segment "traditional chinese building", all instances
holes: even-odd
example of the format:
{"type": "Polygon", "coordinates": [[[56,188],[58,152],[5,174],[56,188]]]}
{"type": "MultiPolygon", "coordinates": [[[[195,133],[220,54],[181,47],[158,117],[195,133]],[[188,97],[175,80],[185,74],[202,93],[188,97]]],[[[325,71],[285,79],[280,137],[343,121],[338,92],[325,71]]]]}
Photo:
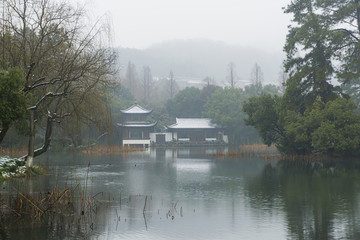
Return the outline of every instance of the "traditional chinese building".
{"type": "Polygon", "coordinates": [[[144,108],[137,104],[135,104],[127,109],[121,110],[122,116],[122,122],[117,125],[121,127],[122,137],[122,146],[131,146],[150,147],[150,132],[154,132],[154,127],[156,124],[156,122],[151,122],[146,119],[151,114],[152,110],[148,110],[144,108]]]}
{"type": "Polygon", "coordinates": [[[167,131],[171,132],[173,141],[186,142],[200,142],[204,143],[209,142],[216,142],[221,143],[219,142],[227,143],[227,138],[223,134],[223,130],[215,124],[211,122],[211,119],[203,118],[176,118],[176,123],[167,127],[167,131]]]}

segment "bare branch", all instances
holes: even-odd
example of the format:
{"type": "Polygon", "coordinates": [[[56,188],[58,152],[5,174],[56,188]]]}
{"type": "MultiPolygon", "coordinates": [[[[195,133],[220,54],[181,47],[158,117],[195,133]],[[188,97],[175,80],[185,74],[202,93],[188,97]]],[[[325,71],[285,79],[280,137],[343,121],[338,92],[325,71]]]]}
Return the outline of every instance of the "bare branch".
{"type": "Polygon", "coordinates": [[[28,110],[36,110],[39,106],[45,99],[49,97],[53,97],[64,96],[65,94],[65,92],[59,93],[54,93],[50,92],[41,97],[39,101],[34,105],[28,108],[28,110]]]}
{"type": "Polygon", "coordinates": [[[351,31],[347,29],[343,28],[339,28],[331,30],[334,31],[338,31],[343,32],[349,35],[355,39],[357,41],[359,41],[359,38],[356,36],[355,36],[354,32],[351,31]]]}
{"type": "Polygon", "coordinates": [[[37,83],[38,82],[43,81],[41,80],[45,80],[45,78],[41,78],[37,80],[34,84],[29,87],[32,89],[34,89],[38,87],[49,85],[53,85],[57,82],[61,81],[63,79],[59,78],[55,78],[47,82],[37,83]]]}

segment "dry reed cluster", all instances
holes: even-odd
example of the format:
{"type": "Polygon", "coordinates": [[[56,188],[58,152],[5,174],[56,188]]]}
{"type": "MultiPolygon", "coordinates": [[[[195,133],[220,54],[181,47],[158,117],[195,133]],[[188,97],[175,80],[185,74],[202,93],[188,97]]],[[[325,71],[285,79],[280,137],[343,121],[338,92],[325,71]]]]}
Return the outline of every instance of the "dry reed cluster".
{"type": "Polygon", "coordinates": [[[145,149],[141,147],[131,147],[115,146],[101,145],[97,145],[99,146],[94,146],[86,148],[82,150],[82,153],[86,154],[95,155],[114,154],[127,154],[135,152],[144,151],[145,149]]]}
{"type": "Polygon", "coordinates": [[[15,194],[11,194],[5,197],[0,195],[0,213],[2,217],[10,216],[14,217],[25,218],[33,220],[41,220],[41,218],[57,215],[67,216],[84,215],[92,210],[96,205],[96,199],[86,194],[86,189],[82,188],[79,183],[74,187],[66,187],[61,189],[55,186],[51,192],[42,192],[35,194],[29,192],[25,193],[15,189],[14,188],[15,194]]]}
{"type": "Polygon", "coordinates": [[[23,156],[27,154],[27,149],[25,148],[6,148],[0,147],[0,156],[9,156],[18,157],[23,156]]]}
{"type": "Polygon", "coordinates": [[[250,145],[240,145],[238,150],[237,151],[231,150],[227,152],[221,151],[217,151],[214,155],[215,157],[220,158],[228,157],[231,158],[252,157],[260,157],[265,159],[269,159],[278,158],[279,154],[275,146],[269,146],[262,144],[254,144],[250,145]]]}
{"type": "Polygon", "coordinates": [[[93,228],[93,215],[96,214],[97,203],[96,196],[90,196],[88,189],[88,176],[90,164],[89,164],[84,187],[79,183],[74,186],[66,184],[62,190],[57,185],[50,191],[46,192],[32,193],[29,191],[24,191],[23,186],[20,186],[19,189],[13,189],[13,193],[0,194],[0,224],[17,228],[20,222],[27,224],[42,223],[62,229],[64,222],[72,223],[70,227],[82,228],[83,229],[93,228]],[[69,219],[66,221],[63,219],[69,219]]]}

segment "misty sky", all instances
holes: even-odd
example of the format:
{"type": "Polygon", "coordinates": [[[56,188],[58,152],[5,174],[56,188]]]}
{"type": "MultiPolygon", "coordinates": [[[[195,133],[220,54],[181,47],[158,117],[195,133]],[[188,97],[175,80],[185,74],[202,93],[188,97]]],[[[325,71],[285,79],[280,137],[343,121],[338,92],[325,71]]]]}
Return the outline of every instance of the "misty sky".
{"type": "Polygon", "coordinates": [[[109,14],[113,26],[113,42],[114,46],[134,48],[145,48],[153,44],[168,40],[179,39],[205,38],[237,45],[253,47],[273,51],[282,51],[287,31],[287,27],[290,23],[291,16],[284,14],[282,8],[288,4],[291,0],[170,0],[82,0],[95,15],[100,15],[105,13],[109,14]]]}

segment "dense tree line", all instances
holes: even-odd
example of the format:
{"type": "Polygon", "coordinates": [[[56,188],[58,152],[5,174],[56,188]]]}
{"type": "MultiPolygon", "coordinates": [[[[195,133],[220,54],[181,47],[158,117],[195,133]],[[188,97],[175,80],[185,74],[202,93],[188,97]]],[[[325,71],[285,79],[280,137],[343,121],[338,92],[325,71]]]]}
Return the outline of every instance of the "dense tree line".
{"type": "Polygon", "coordinates": [[[182,90],[171,99],[166,102],[166,110],[172,118],[179,117],[193,118],[206,117],[211,118],[213,122],[224,128],[226,133],[229,137],[231,144],[250,143],[258,142],[260,140],[256,130],[252,127],[246,126],[244,122],[245,114],[242,108],[244,103],[249,97],[269,94],[274,95],[280,93],[277,87],[273,85],[266,85],[264,86],[260,83],[256,83],[258,84],[246,86],[245,89],[230,87],[223,88],[212,85],[208,85],[200,89],[192,87],[182,90]]]}
{"type": "Polygon", "coordinates": [[[360,1],[356,0],[333,1],[307,0],[297,0],[292,2],[286,7],[285,12],[293,14],[294,26],[290,27],[284,49],[287,55],[285,62],[285,70],[289,75],[285,85],[285,92],[282,97],[272,96],[263,96],[250,98],[243,107],[248,116],[245,122],[257,128],[265,143],[270,144],[276,144],[279,150],[288,154],[306,154],[314,152],[330,153],[344,155],[359,155],[360,117],[352,96],[358,103],[357,97],[360,75],[359,65],[360,61],[360,1]],[[333,85],[335,79],[339,84],[333,85]]]}

